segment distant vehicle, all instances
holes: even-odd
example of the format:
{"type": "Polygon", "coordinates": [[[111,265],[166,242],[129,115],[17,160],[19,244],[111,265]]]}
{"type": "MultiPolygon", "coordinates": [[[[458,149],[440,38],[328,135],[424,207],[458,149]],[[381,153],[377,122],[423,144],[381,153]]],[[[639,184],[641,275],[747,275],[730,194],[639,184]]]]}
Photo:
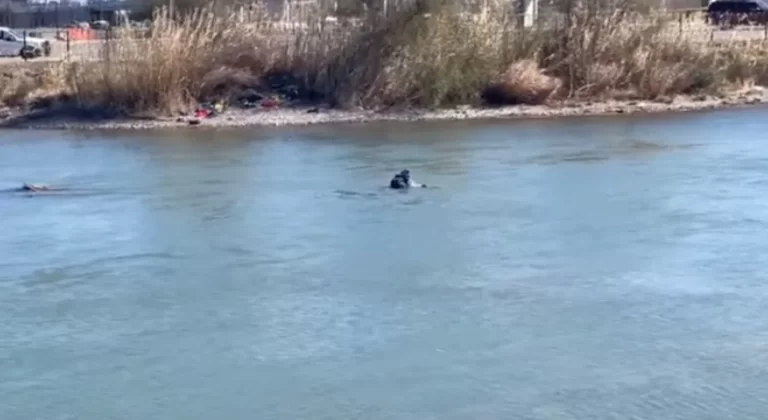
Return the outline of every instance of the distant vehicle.
{"type": "Polygon", "coordinates": [[[741,25],[762,25],[768,23],[768,3],[763,0],[715,0],[708,5],[707,16],[710,23],[717,26],[722,26],[729,27],[741,25]]]}
{"type": "Polygon", "coordinates": [[[91,29],[90,23],[86,22],[73,21],[73,22],[67,25],[67,28],[79,29],[86,30],[91,29]]]}
{"type": "Polygon", "coordinates": [[[91,22],[90,26],[92,29],[99,30],[105,30],[109,28],[110,26],[109,22],[105,20],[98,20],[91,22]]]}
{"type": "Polygon", "coordinates": [[[0,55],[5,56],[20,56],[26,58],[32,58],[44,56],[50,56],[51,52],[51,45],[50,41],[40,38],[28,36],[26,38],[22,35],[15,32],[6,27],[0,27],[0,55]]]}

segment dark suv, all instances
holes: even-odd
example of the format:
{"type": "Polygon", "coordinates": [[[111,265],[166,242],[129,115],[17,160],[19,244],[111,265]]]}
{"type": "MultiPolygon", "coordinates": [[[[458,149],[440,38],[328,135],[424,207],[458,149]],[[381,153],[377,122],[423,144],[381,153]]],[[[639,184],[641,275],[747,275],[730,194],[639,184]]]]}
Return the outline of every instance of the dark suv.
{"type": "Polygon", "coordinates": [[[709,4],[707,12],[708,19],[711,24],[720,26],[755,25],[762,25],[768,23],[768,4],[761,0],[716,0],[709,4]]]}

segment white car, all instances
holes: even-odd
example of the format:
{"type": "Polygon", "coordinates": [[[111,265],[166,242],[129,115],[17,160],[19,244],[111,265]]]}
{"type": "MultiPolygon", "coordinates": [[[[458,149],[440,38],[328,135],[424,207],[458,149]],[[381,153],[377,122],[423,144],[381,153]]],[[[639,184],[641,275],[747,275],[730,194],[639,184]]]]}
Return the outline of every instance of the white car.
{"type": "Polygon", "coordinates": [[[20,56],[28,58],[39,57],[44,55],[49,56],[51,52],[51,45],[50,41],[40,38],[27,36],[26,38],[22,35],[17,33],[6,27],[0,27],[0,56],[20,56]]]}

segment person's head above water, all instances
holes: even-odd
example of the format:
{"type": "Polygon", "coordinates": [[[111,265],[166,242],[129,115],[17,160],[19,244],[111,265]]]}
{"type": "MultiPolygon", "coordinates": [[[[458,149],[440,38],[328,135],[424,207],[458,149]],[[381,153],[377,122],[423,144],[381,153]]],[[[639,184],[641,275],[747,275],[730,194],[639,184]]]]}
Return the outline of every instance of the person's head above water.
{"type": "Polygon", "coordinates": [[[396,173],[393,178],[390,182],[390,187],[396,189],[406,189],[412,187],[419,187],[423,188],[427,186],[426,185],[413,182],[410,177],[410,171],[407,169],[403,169],[400,173],[396,173]]]}

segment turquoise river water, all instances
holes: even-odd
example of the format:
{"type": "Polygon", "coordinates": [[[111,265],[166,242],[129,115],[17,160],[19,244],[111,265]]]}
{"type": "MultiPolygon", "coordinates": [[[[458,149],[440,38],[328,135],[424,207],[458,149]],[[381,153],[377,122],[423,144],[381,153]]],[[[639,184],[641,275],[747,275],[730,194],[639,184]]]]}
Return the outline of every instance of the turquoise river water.
{"type": "Polygon", "coordinates": [[[500,419],[763,420],[768,414],[768,234],[768,120],[765,109],[757,109],[659,116],[457,123],[344,125],[302,128],[136,133],[28,131],[0,131],[0,398],[0,420],[239,420],[348,419],[439,420],[500,419]],[[430,188],[399,192],[385,188],[393,173],[405,167],[430,188]],[[63,190],[33,195],[12,191],[23,182],[48,183],[63,190]]]}

